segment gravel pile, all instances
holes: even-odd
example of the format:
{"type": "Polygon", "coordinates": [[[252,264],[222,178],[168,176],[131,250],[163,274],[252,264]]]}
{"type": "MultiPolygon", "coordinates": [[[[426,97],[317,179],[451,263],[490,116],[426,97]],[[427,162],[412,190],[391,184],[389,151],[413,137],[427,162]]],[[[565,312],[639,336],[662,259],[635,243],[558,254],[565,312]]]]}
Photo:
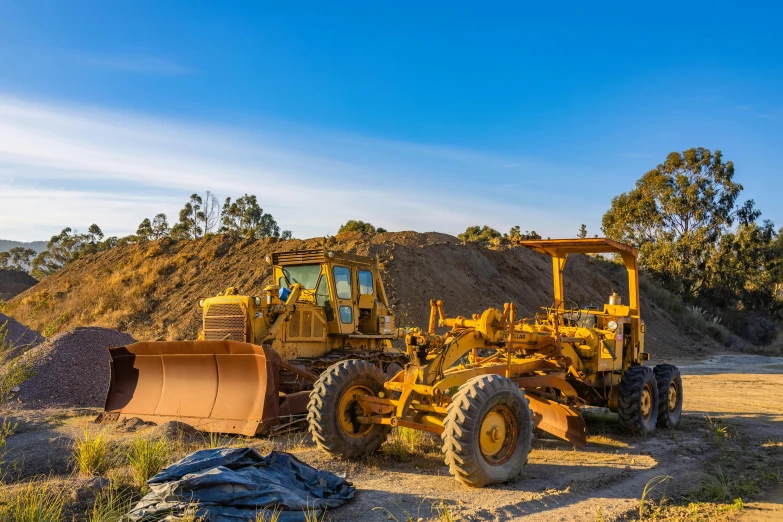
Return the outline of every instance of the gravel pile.
{"type": "Polygon", "coordinates": [[[37,284],[37,280],[25,272],[14,270],[0,270],[0,299],[4,300],[8,300],[37,284]]]}
{"type": "Polygon", "coordinates": [[[53,337],[22,355],[18,360],[30,363],[35,374],[19,386],[20,390],[13,399],[19,399],[21,407],[29,409],[52,407],[103,407],[110,378],[110,362],[108,347],[124,346],[136,342],[130,335],[114,330],[96,327],[78,327],[53,337]]]}
{"type": "Polygon", "coordinates": [[[0,328],[4,325],[7,332],[5,342],[10,344],[11,348],[26,347],[31,347],[39,344],[44,341],[44,337],[34,330],[32,330],[10,317],[0,313],[0,328]]]}

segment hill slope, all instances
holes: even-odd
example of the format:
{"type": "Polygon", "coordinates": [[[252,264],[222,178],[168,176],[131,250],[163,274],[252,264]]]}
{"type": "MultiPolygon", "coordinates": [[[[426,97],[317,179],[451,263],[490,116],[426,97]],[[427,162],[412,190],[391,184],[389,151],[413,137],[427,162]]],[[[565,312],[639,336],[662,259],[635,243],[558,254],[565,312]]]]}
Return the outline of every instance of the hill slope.
{"type": "MultiPolygon", "coordinates": [[[[268,240],[248,240],[233,242],[222,236],[175,243],[168,241],[126,246],[80,259],[9,302],[4,311],[21,322],[40,331],[46,326],[57,331],[84,325],[94,325],[122,330],[141,340],[195,338],[200,325],[200,311],[196,305],[198,298],[217,294],[229,286],[236,286],[241,293],[259,294],[264,285],[271,283],[271,267],[263,261],[268,252],[322,247],[323,239],[278,241],[268,240]]],[[[521,247],[492,249],[474,244],[462,244],[453,236],[435,233],[399,232],[374,235],[343,234],[331,240],[330,249],[376,256],[380,259],[387,292],[398,314],[400,326],[426,326],[430,298],[444,299],[444,309],[450,315],[469,315],[511,301],[518,305],[518,316],[531,316],[542,306],[550,305],[553,301],[551,259],[521,247]]],[[[582,256],[571,256],[566,269],[566,296],[583,305],[602,305],[613,289],[627,296],[624,267],[582,256]]],[[[714,342],[684,335],[668,315],[642,301],[642,310],[647,326],[646,342],[655,359],[692,354],[716,347],[714,342]]]]}

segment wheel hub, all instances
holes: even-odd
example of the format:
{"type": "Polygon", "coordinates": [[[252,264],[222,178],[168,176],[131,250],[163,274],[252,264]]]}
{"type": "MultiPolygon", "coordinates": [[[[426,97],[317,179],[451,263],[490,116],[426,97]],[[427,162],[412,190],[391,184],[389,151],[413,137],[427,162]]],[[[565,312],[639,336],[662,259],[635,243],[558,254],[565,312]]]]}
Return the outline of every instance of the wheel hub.
{"type": "Polygon", "coordinates": [[[338,424],[342,431],[348,436],[356,438],[361,438],[372,429],[373,424],[362,424],[358,422],[357,417],[364,416],[368,414],[356,397],[367,395],[373,395],[371,390],[363,386],[355,386],[348,389],[341,398],[338,405],[338,424]]]}
{"type": "Polygon", "coordinates": [[[649,419],[653,408],[652,399],[652,392],[649,385],[645,385],[641,395],[641,412],[644,419],[649,419]]]}
{"type": "Polygon", "coordinates": [[[672,412],[676,409],[677,399],[677,389],[676,385],[672,382],[669,388],[668,397],[668,407],[670,412],[672,412]]]}
{"type": "Polygon", "coordinates": [[[516,444],[517,432],[512,413],[505,405],[498,405],[487,413],[481,423],[480,430],[479,445],[482,456],[489,464],[498,465],[508,460],[513,452],[516,444]]]}

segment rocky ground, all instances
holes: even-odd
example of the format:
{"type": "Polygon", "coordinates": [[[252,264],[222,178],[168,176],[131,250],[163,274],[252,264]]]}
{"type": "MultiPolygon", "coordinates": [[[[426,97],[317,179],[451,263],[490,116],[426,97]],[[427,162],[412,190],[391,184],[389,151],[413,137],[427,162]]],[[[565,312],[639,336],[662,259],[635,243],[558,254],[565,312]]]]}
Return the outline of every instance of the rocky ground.
{"type": "MultiPolygon", "coordinates": [[[[620,432],[614,416],[597,410],[588,413],[589,444],[584,450],[545,436],[538,438],[522,476],[514,483],[473,490],[459,485],[448,473],[440,455],[438,439],[397,431],[377,455],[363,461],[348,462],[326,456],[314,447],[305,433],[298,432],[272,438],[210,440],[197,434],[169,457],[176,460],[184,450],[212,444],[253,445],[263,452],[275,449],[289,451],[313,466],[347,474],[359,490],[354,501],[327,514],[334,521],[367,520],[457,520],[638,520],[642,491],[656,477],[670,477],[653,489],[643,506],[645,518],[664,520],[779,520],[783,462],[783,360],[760,356],[723,354],[699,362],[682,361],[685,395],[685,414],[680,428],[645,438],[630,437],[620,432]]],[[[6,420],[19,426],[7,439],[4,468],[7,483],[12,484],[42,475],[55,476],[71,489],[69,513],[78,519],[107,480],[79,478],[71,458],[72,444],[86,433],[102,433],[119,447],[147,434],[175,436],[169,427],[157,427],[140,424],[96,425],[92,421],[99,410],[90,408],[21,409],[11,404],[4,411],[6,420]]]]}

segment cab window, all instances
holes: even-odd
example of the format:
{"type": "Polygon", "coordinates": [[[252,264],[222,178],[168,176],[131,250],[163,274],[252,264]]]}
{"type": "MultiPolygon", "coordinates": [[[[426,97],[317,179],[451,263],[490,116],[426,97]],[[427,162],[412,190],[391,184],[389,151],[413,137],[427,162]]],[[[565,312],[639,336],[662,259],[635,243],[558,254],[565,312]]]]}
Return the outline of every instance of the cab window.
{"type": "Polygon", "coordinates": [[[350,269],[345,267],[336,266],[334,269],[334,276],[336,293],[338,299],[350,299],[352,295],[350,273],[350,269]]]}
{"type": "Polygon", "coordinates": [[[316,264],[317,265],[308,265],[288,266],[281,268],[286,281],[292,285],[297,283],[301,284],[304,289],[311,290],[315,288],[321,273],[321,266],[316,264]]]}
{"type": "Polygon", "coordinates": [[[352,308],[349,306],[340,306],[339,311],[341,322],[345,324],[349,324],[353,322],[352,313],[352,308]]]}
{"type": "Polygon", "coordinates": [[[373,283],[372,272],[364,270],[358,270],[359,290],[360,295],[370,295],[374,293],[373,288],[373,283]]]}

